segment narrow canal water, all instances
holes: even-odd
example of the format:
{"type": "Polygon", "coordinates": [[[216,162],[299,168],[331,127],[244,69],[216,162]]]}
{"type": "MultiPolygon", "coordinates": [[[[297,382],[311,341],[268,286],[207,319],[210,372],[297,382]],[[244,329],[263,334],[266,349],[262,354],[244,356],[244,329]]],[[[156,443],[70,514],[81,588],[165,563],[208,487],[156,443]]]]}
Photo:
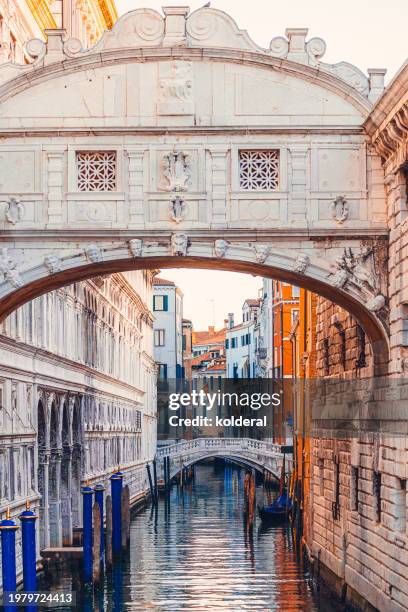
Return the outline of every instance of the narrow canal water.
{"type": "MultiPolygon", "coordinates": [[[[198,465],[195,471],[195,481],[182,491],[175,485],[172,490],[170,504],[160,501],[157,513],[147,509],[133,517],[131,528],[131,542],[129,558],[106,579],[98,594],[81,590],[77,596],[77,609],[105,611],[209,611],[218,610],[235,612],[240,610],[293,612],[336,609],[330,604],[320,604],[310,585],[309,577],[296,553],[290,528],[282,527],[262,528],[258,517],[252,537],[248,536],[244,527],[242,514],[243,502],[243,471],[232,467],[217,469],[212,465],[198,465]]],[[[58,587],[70,588],[71,579],[64,577],[58,587]]],[[[263,488],[257,487],[257,501],[262,504],[263,488]]]]}

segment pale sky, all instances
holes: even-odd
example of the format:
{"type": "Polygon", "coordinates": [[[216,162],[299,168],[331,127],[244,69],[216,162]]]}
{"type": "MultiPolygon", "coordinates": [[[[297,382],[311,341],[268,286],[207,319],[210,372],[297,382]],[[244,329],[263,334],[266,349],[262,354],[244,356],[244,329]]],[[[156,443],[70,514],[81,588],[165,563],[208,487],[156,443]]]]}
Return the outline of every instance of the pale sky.
{"type": "MultiPolygon", "coordinates": [[[[211,6],[225,11],[233,17],[241,29],[246,29],[254,42],[266,48],[274,36],[283,36],[287,27],[309,27],[308,39],[317,36],[326,40],[327,50],[321,61],[332,63],[347,61],[357,66],[364,72],[369,68],[387,68],[386,82],[390,80],[408,57],[408,39],[407,35],[408,13],[408,0],[341,0],[287,0],[283,1],[269,0],[216,0],[211,6]]],[[[234,312],[236,321],[240,320],[242,302],[249,297],[257,297],[261,279],[242,274],[197,270],[163,270],[162,276],[175,281],[184,292],[184,316],[193,320],[196,329],[204,329],[214,321],[217,327],[221,326],[227,313],[234,312]]],[[[163,5],[188,5],[192,11],[204,5],[207,0],[192,0],[188,2],[179,2],[148,0],[115,0],[120,14],[138,8],[152,8],[160,12],[163,5]]]]}
{"type": "Polygon", "coordinates": [[[183,308],[183,317],[193,321],[195,330],[206,330],[210,324],[219,328],[223,327],[223,322],[229,312],[234,312],[235,324],[242,320],[242,305],[246,298],[258,298],[258,289],[262,287],[262,278],[246,274],[222,271],[181,269],[166,269],[161,272],[160,276],[166,279],[173,280],[184,293],[183,308]]]}

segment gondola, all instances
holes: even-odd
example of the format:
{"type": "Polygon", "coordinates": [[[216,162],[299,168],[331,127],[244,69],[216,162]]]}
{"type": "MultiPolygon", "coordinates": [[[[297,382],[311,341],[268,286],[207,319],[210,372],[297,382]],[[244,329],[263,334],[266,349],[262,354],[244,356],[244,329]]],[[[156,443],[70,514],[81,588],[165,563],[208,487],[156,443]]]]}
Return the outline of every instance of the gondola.
{"type": "Polygon", "coordinates": [[[282,494],[268,506],[258,506],[258,512],[260,517],[263,522],[270,524],[282,524],[288,521],[290,512],[292,507],[292,502],[285,493],[282,494]]]}

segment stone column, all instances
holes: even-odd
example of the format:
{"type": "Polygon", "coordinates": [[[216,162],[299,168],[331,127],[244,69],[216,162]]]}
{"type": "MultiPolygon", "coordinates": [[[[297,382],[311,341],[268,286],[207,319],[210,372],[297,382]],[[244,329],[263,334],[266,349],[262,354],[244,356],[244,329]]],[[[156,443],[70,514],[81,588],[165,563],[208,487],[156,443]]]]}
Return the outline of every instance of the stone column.
{"type": "Polygon", "coordinates": [[[49,225],[56,225],[61,226],[64,221],[63,198],[64,175],[65,161],[65,149],[59,145],[48,145],[46,149],[48,182],[48,221],[49,225]]]}
{"type": "Polygon", "coordinates": [[[49,495],[50,517],[50,539],[54,546],[60,547],[62,543],[61,506],[61,465],[62,453],[60,448],[52,453],[52,478],[55,480],[52,483],[53,496],[49,495]]]}
{"type": "Polygon", "coordinates": [[[72,495],[72,446],[64,447],[63,452],[63,458],[62,469],[64,478],[61,479],[61,505],[62,527],[62,542],[64,546],[68,546],[72,545],[73,537],[72,495]]]}
{"type": "Polygon", "coordinates": [[[42,539],[44,548],[48,548],[50,545],[50,528],[49,505],[49,471],[50,451],[46,450],[43,455],[42,459],[40,459],[40,465],[43,471],[43,485],[42,487],[43,491],[41,503],[42,517],[42,525],[43,537],[42,539]]]}
{"type": "Polygon", "coordinates": [[[129,225],[132,227],[144,227],[144,201],[143,178],[144,149],[137,147],[127,147],[128,163],[129,215],[129,225]]]}
{"type": "MultiPolygon", "coordinates": [[[[210,152],[212,161],[211,174],[212,196],[212,211],[210,223],[212,227],[226,227],[228,217],[227,208],[227,156],[229,149],[223,145],[211,147],[210,152]]],[[[207,192],[211,192],[211,187],[207,185],[207,192]]]]}

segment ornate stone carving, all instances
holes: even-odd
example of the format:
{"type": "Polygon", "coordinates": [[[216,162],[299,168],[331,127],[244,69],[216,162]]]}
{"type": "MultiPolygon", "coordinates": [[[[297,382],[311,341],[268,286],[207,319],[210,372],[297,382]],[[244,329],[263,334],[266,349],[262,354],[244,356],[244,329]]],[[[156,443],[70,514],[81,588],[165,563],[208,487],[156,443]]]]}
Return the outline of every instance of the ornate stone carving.
{"type": "Polygon", "coordinates": [[[17,268],[17,263],[9,256],[7,248],[2,248],[0,256],[0,272],[3,276],[4,281],[8,281],[14,288],[20,288],[23,284],[21,277],[17,268]]]}
{"type": "Polygon", "coordinates": [[[308,255],[300,253],[297,258],[295,263],[294,270],[296,272],[299,274],[304,274],[306,270],[310,263],[310,259],[308,255]]]}
{"type": "Polygon", "coordinates": [[[186,210],[186,205],[179,195],[174,194],[174,195],[170,203],[170,215],[171,219],[177,223],[181,222],[184,219],[186,210]]]}
{"type": "Polygon", "coordinates": [[[85,249],[85,253],[87,258],[90,262],[95,263],[102,261],[103,258],[101,249],[96,245],[92,244],[85,249]]]}
{"type": "Polygon", "coordinates": [[[60,272],[62,263],[59,257],[55,255],[50,255],[45,257],[44,262],[45,267],[47,268],[51,275],[60,272]]]}
{"type": "Polygon", "coordinates": [[[140,239],[132,239],[128,241],[129,247],[129,249],[133,257],[140,257],[142,254],[143,245],[143,241],[140,239]]]}
{"type": "Polygon", "coordinates": [[[254,245],[255,255],[256,261],[261,264],[265,262],[269,255],[270,251],[270,247],[269,245],[261,244],[256,244],[254,245]]]}
{"type": "Polygon", "coordinates": [[[24,205],[20,201],[13,197],[10,197],[7,203],[7,207],[5,216],[7,221],[15,225],[16,224],[23,219],[25,211],[24,205]]]}
{"type": "Polygon", "coordinates": [[[38,62],[44,57],[47,51],[47,47],[44,41],[36,38],[37,39],[32,39],[27,42],[25,46],[25,50],[30,57],[34,59],[38,62]]]}
{"type": "Polygon", "coordinates": [[[373,312],[377,312],[383,309],[385,305],[386,301],[384,296],[381,294],[379,294],[374,297],[370,299],[366,302],[366,306],[369,310],[373,312]]]}
{"type": "Polygon", "coordinates": [[[377,294],[379,281],[375,270],[374,251],[373,247],[369,246],[363,246],[359,254],[355,255],[351,248],[344,249],[343,255],[336,260],[337,271],[331,278],[331,284],[337,287],[344,287],[348,281],[352,282],[361,289],[365,289],[372,293],[377,294]]]}
{"type": "Polygon", "coordinates": [[[188,238],[186,234],[180,233],[175,233],[171,235],[171,251],[173,255],[185,256],[187,253],[188,242],[188,238]]]}
{"type": "MultiPolygon", "coordinates": [[[[167,71],[166,75],[161,77],[159,82],[160,90],[160,98],[158,106],[158,113],[164,115],[180,115],[193,114],[194,108],[192,93],[193,91],[193,80],[192,63],[188,61],[174,60],[167,71]]],[[[164,70],[168,65],[161,69],[164,70]]]]}
{"type": "Polygon", "coordinates": [[[332,217],[338,224],[342,224],[348,218],[349,214],[349,208],[348,203],[344,196],[337,196],[330,206],[330,210],[332,217]]]}
{"type": "Polygon", "coordinates": [[[214,244],[214,249],[216,257],[220,258],[224,258],[227,252],[229,245],[229,244],[226,240],[222,239],[217,239],[214,244]]]}
{"type": "Polygon", "coordinates": [[[191,176],[191,163],[189,155],[181,151],[173,151],[163,156],[165,165],[163,173],[168,182],[167,191],[183,192],[188,190],[189,181],[191,176]]]}

